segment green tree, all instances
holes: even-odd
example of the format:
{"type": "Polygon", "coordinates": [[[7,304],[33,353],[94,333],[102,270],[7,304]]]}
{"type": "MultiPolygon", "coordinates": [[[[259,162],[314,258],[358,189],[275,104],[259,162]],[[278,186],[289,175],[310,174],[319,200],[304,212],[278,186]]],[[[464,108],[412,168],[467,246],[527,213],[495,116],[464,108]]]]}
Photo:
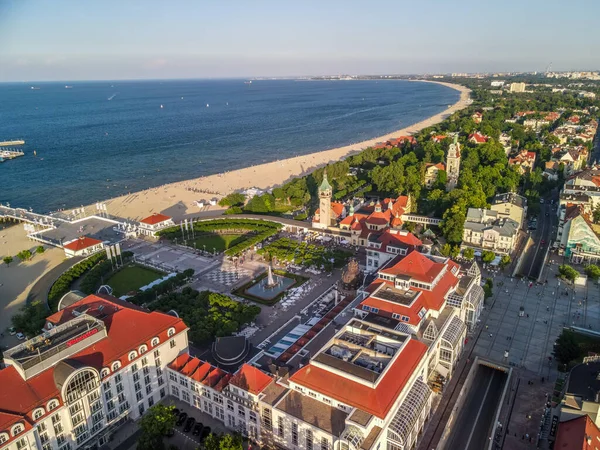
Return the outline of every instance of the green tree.
{"type": "Polygon", "coordinates": [[[445,243],[439,250],[442,255],[447,257],[450,256],[452,249],[451,245],[449,243],[445,243]]]}
{"type": "Polygon", "coordinates": [[[600,221],[600,205],[599,203],[593,211],[593,219],[594,223],[599,223],[600,221]]]}
{"type": "Polygon", "coordinates": [[[44,253],[45,250],[43,246],[41,245],[39,246],[37,246],[35,251],[36,251],[37,254],[41,254],[44,253]]]}
{"type": "Polygon", "coordinates": [[[588,276],[590,278],[594,280],[598,280],[600,277],[600,267],[596,265],[589,265],[585,268],[585,272],[588,276]]]}
{"type": "Polygon", "coordinates": [[[175,426],[176,419],[173,406],[168,406],[161,404],[156,404],[148,410],[139,423],[141,434],[138,440],[137,450],[160,450],[165,448],[163,441],[163,436],[171,429],[175,426]]]}
{"type": "Polygon", "coordinates": [[[563,265],[559,266],[559,272],[560,276],[566,280],[573,282],[575,282],[575,281],[579,275],[579,272],[575,269],[568,265],[563,265]]]}
{"type": "Polygon", "coordinates": [[[572,361],[578,359],[581,355],[581,350],[573,332],[568,330],[563,330],[554,347],[554,356],[560,364],[568,365],[572,361]]]}
{"type": "Polygon", "coordinates": [[[495,253],[491,251],[486,250],[482,252],[482,261],[485,263],[491,263],[496,257],[495,253]]]}
{"type": "Polygon", "coordinates": [[[238,434],[225,434],[220,438],[219,449],[222,450],[242,450],[242,437],[238,434]]]}
{"type": "Polygon", "coordinates": [[[407,222],[404,224],[404,228],[411,233],[413,233],[416,227],[416,224],[413,222],[407,222]]]}
{"type": "Polygon", "coordinates": [[[468,260],[470,261],[474,259],[474,249],[472,248],[465,248],[463,251],[463,257],[468,260]]]}
{"type": "Polygon", "coordinates": [[[221,206],[228,206],[226,207],[235,206],[240,206],[244,204],[246,199],[245,195],[241,193],[238,193],[234,192],[222,198],[218,203],[221,206]]]}
{"type": "Polygon", "coordinates": [[[18,253],[17,256],[21,261],[25,261],[30,259],[32,257],[32,253],[31,251],[27,249],[28,250],[24,250],[18,253]]]}
{"type": "Polygon", "coordinates": [[[13,257],[11,256],[7,256],[3,258],[3,262],[8,266],[13,262],[13,257]]]}
{"type": "Polygon", "coordinates": [[[505,268],[507,266],[511,263],[511,259],[509,255],[503,255],[500,261],[500,266],[501,268],[505,268]]]}
{"type": "Polygon", "coordinates": [[[493,293],[492,291],[493,289],[493,282],[489,277],[488,280],[487,278],[483,287],[484,291],[484,298],[488,298],[492,297],[493,293]]]}

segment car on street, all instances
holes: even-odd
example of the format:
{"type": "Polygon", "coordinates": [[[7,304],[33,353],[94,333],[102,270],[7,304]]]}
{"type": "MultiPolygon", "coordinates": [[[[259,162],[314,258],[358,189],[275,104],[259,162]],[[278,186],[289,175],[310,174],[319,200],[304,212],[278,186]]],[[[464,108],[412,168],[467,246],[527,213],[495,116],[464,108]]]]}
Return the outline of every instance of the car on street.
{"type": "Polygon", "coordinates": [[[541,241],[542,246],[543,245],[547,242],[543,239],[541,241]]]}
{"type": "Polygon", "coordinates": [[[20,332],[16,334],[16,336],[19,340],[23,340],[25,339],[25,335],[22,333],[20,332]]]}
{"type": "Polygon", "coordinates": [[[198,436],[200,435],[203,428],[203,424],[201,422],[197,422],[194,427],[192,433],[194,436],[198,436]]]}
{"type": "Polygon", "coordinates": [[[188,418],[183,431],[186,432],[186,433],[191,431],[194,426],[196,422],[196,421],[193,417],[189,417],[191,418],[188,418]]]}
{"type": "Polygon", "coordinates": [[[208,426],[207,426],[203,428],[203,429],[200,436],[200,442],[203,442],[208,436],[211,432],[212,431],[210,427],[208,426]]]}
{"type": "Polygon", "coordinates": [[[179,416],[176,423],[177,426],[182,426],[185,422],[187,418],[188,414],[184,412],[179,415],[179,416]]]}
{"type": "Polygon", "coordinates": [[[16,329],[14,327],[10,327],[12,328],[9,328],[9,333],[11,336],[16,334],[16,329]]]}

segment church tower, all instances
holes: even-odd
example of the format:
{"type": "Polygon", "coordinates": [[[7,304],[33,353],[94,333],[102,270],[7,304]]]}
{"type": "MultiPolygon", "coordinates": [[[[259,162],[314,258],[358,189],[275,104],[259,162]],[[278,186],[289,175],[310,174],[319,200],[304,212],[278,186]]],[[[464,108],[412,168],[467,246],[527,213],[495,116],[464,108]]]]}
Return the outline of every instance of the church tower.
{"type": "Polygon", "coordinates": [[[448,192],[452,190],[457,186],[460,170],[460,145],[458,142],[458,135],[455,134],[453,143],[449,147],[446,161],[447,181],[446,188],[448,192]]]}
{"type": "Polygon", "coordinates": [[[332,188],[328,181],[326,167],[323,176],[323,180],[318,190],[319,194],[319,228],[326,228],[331,226],[331,206],[332,188]]]}

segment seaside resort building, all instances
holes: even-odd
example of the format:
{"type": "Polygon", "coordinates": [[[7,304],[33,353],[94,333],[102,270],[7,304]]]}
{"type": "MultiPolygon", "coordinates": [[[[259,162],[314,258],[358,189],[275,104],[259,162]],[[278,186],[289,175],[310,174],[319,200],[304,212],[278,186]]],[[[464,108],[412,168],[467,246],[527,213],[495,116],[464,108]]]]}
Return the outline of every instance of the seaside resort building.
{"type": "Polygon", "coordinates": [[[378,272],[378,279],[357,295],[354,311],[336,333],[306,363],[284,366],[275,359],[263,369],[245,363],[232,374],[188,354],[187,328],[181,319],[167,314],[147,311],[109,296],[90,296],[76,301],[48,318],[43,334],[5,352],[5,367],[0,372],[0,450],[96,448],[106,442],[117,428],[127,420],[136,420],[156,402],[175,397],[266,447],[287,449],[328,450],[413,449],[429,417],[433,400],[453,372],[462,350],[468,328],[476,322],[484,300],[476,263],[464,268],[447,259],[431,257],[412,250],[405,256],[397,256],[378,272]]]}
{"type": "Polygon", "coordinates": [[[145,218],[140,221],[138,229],[139,233],[146,236],[155,237],[157,232],[163,229],[171,227],[175,225],[171,217],[158,213],[154,213],[154,214],[145,218]]]}
{"type": "Polygon", "coordinates": [[[66,257],[69,258],[77,256],[88,256],[101,251],[104,247],[103,241],[86,236],[82,236],[64,244],[63,247],[66,257]]]}

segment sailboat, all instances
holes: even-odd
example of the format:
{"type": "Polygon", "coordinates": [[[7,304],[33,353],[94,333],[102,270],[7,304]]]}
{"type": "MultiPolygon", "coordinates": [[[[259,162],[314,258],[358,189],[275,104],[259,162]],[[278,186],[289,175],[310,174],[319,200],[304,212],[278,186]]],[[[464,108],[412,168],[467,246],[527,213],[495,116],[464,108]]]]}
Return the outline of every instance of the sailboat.
{"type": "Polygon", "coordinates": [[[161,104],[160,107],[162,109],[165,107],[161,104]]]}
{"type": "Polygon", "coordinates": [[[35,149],[33,152],[34,156],[38,157],[37,156],[37,153],[35,149]]]}

